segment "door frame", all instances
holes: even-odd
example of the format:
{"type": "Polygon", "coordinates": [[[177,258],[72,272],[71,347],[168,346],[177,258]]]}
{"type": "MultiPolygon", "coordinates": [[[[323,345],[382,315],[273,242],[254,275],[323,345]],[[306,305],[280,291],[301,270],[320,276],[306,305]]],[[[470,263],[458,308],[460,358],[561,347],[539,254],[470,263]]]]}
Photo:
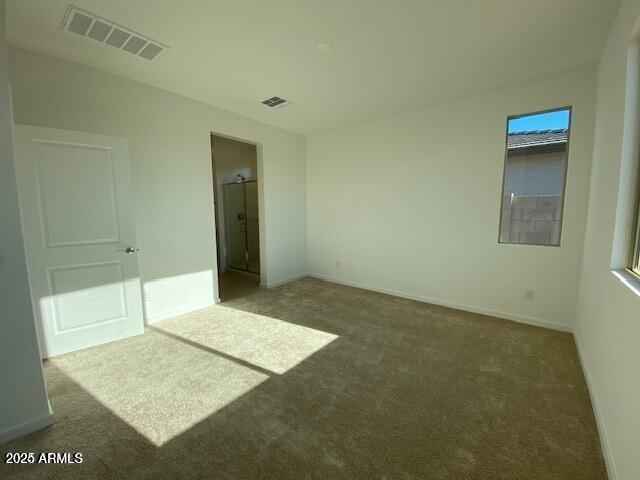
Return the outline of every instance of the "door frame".
{"type": "MultiPolygon", "coordinates": [[[[258,188],[259,236],[260,266],[260,286],[263,287],[267,284],[267,261],[265,197],[263,149],[262,143],[248,139],[222,133],[212,130],[210,133],[210,144],[212,135],[214,136],[256,146],[257,165],[256,178],[258,188]]],[[[216,203],[221,200],[214,198],[214,228],[215,230],[214,235],[216,251],[219,251],[219,242],[220,237],[218,229],[219,221],[217,207],[216,203]]],[[[215,151],[212,144],[211,149],[212,193],[217,196],[217,187],[215,169],[215,151]]],[[[220,302],[219,282],[216,282],[216,297],[218,302],[220,302]]],[[[219,266],[217,252],[216,257],[216,271],[218,271],[219,266]]]]}

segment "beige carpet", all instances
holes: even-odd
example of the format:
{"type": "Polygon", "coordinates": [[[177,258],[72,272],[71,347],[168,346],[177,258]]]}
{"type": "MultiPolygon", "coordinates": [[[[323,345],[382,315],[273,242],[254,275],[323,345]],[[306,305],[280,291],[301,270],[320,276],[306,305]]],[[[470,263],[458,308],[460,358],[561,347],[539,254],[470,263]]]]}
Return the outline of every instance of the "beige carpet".
{"type": "Polygon", "coordinates": [[[272,290],[259,290],[216,307],[158,323],[139,337],[59,357],[44,364],[56,425],[0,447],[2,453],[9,451],[83,452],[84,462],[78,465],[0,465],[0,478],[97,479],[371,479],[592,480],[606,477],[592,410],[571,335],[308,279],[304,279],[272,290]]]}

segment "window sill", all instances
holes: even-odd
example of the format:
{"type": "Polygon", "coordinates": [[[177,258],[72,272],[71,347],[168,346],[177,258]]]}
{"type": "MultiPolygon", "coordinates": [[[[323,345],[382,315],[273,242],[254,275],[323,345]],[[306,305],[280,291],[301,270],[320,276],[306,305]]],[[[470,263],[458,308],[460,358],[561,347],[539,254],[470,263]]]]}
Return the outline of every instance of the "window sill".
{"type": "Polygon", "coordinates": [[[616,269],[611,271],[622,283],[637,295],[640,296],[640,277],[630,271],[626,269],[616,269]]]}

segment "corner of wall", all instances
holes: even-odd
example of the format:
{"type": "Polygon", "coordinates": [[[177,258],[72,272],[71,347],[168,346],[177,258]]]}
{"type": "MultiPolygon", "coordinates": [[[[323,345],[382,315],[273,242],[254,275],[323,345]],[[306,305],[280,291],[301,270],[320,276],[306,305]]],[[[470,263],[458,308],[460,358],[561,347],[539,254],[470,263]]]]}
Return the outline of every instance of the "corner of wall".
{"type": "Polygon", "coordinates": [[[589,369],[586,361],[585,354],[580,339],[577,328],[574,328],[573,334],[581,367],[584,375],[592,406],[602,449],[609,480],[618,480],[619,477],[617,473],[610,445],[610,443],[602,410],[598,402],[598,396],[596,392],[594,379],[589,369]]]}

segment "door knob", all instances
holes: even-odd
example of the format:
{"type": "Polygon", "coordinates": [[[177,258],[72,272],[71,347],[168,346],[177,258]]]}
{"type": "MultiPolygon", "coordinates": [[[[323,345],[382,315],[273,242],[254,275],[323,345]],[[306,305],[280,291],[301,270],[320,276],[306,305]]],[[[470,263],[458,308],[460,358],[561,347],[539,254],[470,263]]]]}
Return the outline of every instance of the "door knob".
{"type": "Polygon", "coordinates": [[[138,248],[130,247],[126,247],[125,249],[125,253],[130,255],[131,254],[137,253],[139,250],[138,248]]]}

